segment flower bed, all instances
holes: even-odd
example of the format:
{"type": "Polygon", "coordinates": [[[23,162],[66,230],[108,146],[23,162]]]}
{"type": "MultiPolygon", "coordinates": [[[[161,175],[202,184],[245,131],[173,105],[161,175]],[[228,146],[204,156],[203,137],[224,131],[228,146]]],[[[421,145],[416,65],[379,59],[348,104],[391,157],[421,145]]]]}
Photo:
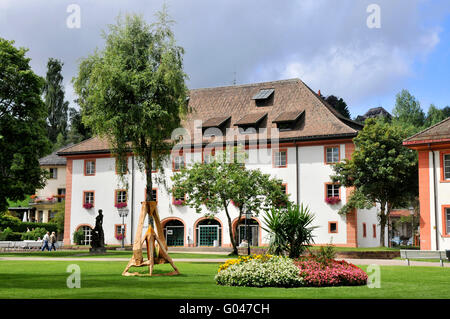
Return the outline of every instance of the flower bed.
{"type": "Polygon", "coordinates": [[[329,286],[339,286],[346,285],[344,286],[366,285],[368,277],[366,273],[361,269],[356,266],[345,261],[329,260],[325,263],[319,262],[315,257],[310,257],[301,259],[294,262],[296,266],[300,269],[300,275],[304,280],[305,286],[312,286],[316,287],[329,286]]]}
{"type": "Polygon", "coordinates": [[[321,262],[315,257],[310,256],[297,260],[293,260],[285,257],[266,255],[253,255],[249,256],[242,256],[236,259],[230,259],[219,267],[218,273],[215,277],[216,283],[220,285],[237,286],[262,287],[302,287],[347,286],[366,285],[368,276],[363,270],[352,264],[342,261],[338,261],[331,259],[321,262]]]}
{"type": "Polygon", "coordinates": [[[236,286],[259,287],[297,287],[302,285],[303,279],[298,276],[299,272],[297,267],[293,263],[291,259],[284,257],[274,256],[264,257],[259,258],[237,259],[233,261],[227,261],[228,265],[219,269],[218,273],[215,277],[217,284],[221,285],[236,286]]]}

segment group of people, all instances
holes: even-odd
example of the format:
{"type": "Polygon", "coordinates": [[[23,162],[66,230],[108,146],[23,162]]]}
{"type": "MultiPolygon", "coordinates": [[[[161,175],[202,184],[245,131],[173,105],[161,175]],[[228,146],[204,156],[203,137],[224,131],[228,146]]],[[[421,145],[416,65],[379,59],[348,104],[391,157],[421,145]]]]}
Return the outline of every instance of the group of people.
{"type": "Polygon", "coordinates": [[[43,251],[46,249],[50,252],[53,248],[56,252],[56,247],[55,245],[57,241],[57,239],[55,233],[56,232],[52,232],[51,236],[49,232],[48,232],[44,235],[43,240],[43,245],[41,251],[43,251]],[[50,246],[49,248],[49,244],[50,242],[50,246]]]}

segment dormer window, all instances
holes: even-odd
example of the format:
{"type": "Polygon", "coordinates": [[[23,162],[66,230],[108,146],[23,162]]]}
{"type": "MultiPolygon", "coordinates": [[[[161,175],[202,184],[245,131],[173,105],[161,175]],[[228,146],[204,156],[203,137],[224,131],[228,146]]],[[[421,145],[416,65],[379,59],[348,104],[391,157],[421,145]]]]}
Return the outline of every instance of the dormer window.
{"type": "Polygon", "coordinates": [[[229,121],[231,118],[231,116],[220,116],[222,117],[217,117],[211,118],[203,122],[201,128],[202,126],[202,133],[206,135],[207,136],[212,136],[216,135],[217,136],[219,132],[220,131],[222,135],[225,135],[225,130],[228,125],[229,121]]]}
{"type": "Polygon", "coordinates": [[[304,113],[304,111],[287,111],[285,112],[281,112],[272,122],[276,124],[279,131],[286,131],[293,130],[304,113]]]}
{"type": "Polygon", "coordinates": [[[251,98],[256,101],[255,102],[256,106],[259,107],[269,106],[273,105],[274,97],[274,91],[276,91],[272,88],[265,88],[267,89],[262,89],[258,92],[251,98]]]}
{"type": "Polygon", "coordinates": [[[254,100],[265,100],[271,97],[271,96],[274,92],[274,89],[261,89],[261,90],[251,98],[254,100]]]}
{"type": "Polygon", "coordinates": [[[263,121],[267,116],[267,113],[251,113],[246,115],[245,115],[234,124],[234,125],[239,127],[239,132],[242,134],[247,134],[256,133],[257,130],[263,121]]]}

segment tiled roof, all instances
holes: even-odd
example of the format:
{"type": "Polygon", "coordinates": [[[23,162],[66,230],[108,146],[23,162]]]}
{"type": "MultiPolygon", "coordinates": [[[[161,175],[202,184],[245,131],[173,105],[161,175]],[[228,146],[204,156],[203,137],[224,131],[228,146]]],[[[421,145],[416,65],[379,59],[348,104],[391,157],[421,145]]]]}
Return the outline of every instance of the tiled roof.
{"type": "MultiPolygon", "coordinates": [[[[344,137],[354,137],[363,126],[346,118],[329,105],[299,79],[292,79],[278,81],[230,86],[189,90],[189,106],[192,111],[183,120],[182,125],[190,134],[194,141],[194,132],[198,134],[198,128],[194,126],[194,121],[202,120],[204,125],[212,125],[226,122],[228,128],[237,129],[235,125],[241,123],[249,123],[264,114],[268,114],[261,123],[268,128],[268,134],[264,137],[270,138],[270,129],[277,129],[275,121],[285,111],[284,116],[289,118],[294,114],[304,112],[302,123],[298,128],[288,131],[279,131],[279,140],[295,140],[324,139],[344,137]],[[262,90],[268,88],[274,89],[269,98],[260,103],[252,98],[262,90]],[[229,121],[225,120],[231,117],[229,121]]],[[[109,149],[107,139],[94,137],[62,151],[58,154],[65,154],[107,151],[109,149]]],[[[208,142],[208,138],[204,138],[203,143],[208,142]]],[[[255,138],[260,137],[256,133],[255,138]]]]}
{"type": "Polygon", "coordinates": [[[72,146],[74,144],[70,144],[60,149],[55,151],[52,153],[40,159],[39,158],[39,162],[40,166],[65,166],[66,164],[66,158],[58,156],[57,154],[59,151],[72,146]]]}
{"type": "Polygon", "coordinates": [[[450,117],[418,133],[404,140],[404,145],[418,144],[423,143],[436,143],[444,141],[450,140],[450,117]]]}

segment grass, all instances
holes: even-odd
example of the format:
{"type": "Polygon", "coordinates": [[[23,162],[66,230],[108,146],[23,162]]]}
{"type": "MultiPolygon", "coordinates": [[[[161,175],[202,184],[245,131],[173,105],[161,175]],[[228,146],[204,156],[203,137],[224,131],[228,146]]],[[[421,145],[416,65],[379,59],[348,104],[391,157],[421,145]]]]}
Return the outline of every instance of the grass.
{"type": "MultiPolygon", "coordinates": [[[[193,298],[205,299],[214,298],[243,298],[247,299],[282,298],[290,299],[303,298],[330,298],[334,299],[347,298],[385,298],[389,299],[406,298],[450,298],[450,268],[424,267],[381,266],[381,288],[369,288],[367,286],[349,287],[299,288],[261,288],[217,286],[214,279],[219,263],[180,262],[176,264],[182,275],[174,276],[148,277],[124,277],[120,275],[126,265],[126,262],[50,261],[0,261],[0,298],[39,298],[74,299],[131,298],[135,299],[148,298],[180,299],[193,298]],[[80,266],[81,272],[81,289],[67,289],[66,282],[70,273],[66,272],[67,266],[75,263],[80,266]]],[[[170,265],[155,265],[155,272],[171,271],[170,265]]],[[[138,268],[143,272],[147,268],[138,268]]]]}
{"type": "MultiPolygon", "coordinates": [[[[132,254],[132,251],[124,251],[108,250],[106,254],[96,255],[90,255],[88,250],[62,250],[60,251],[56,251],[48,252],[50,251],[10,252],[0,252],[0,257],[46,257],[50,258],[57,257],[68,257],[72,258],[76,257],[85,258],[131,258],[132,254]]],[[[170,256],[175,259],[179,258],[196,259],[216,259],[233,258],[236,257],[232,255],[218,254],[201,254],[191,253],[171,252],[170,256]]],[[[146,254],[145,250],[144,252],[145,256],[146,254]]]]}

